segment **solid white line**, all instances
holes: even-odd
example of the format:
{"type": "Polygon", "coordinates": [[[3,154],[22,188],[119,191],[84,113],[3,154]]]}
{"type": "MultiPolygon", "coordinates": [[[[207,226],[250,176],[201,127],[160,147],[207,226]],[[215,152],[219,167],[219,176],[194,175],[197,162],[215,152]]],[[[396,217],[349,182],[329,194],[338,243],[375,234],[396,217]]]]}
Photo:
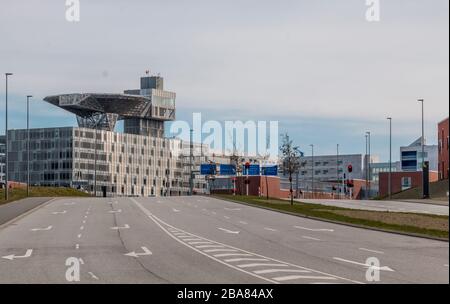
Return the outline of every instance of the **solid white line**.
{"type": "Polygon", "coordinates": [[[235,253],[225,253],[223,254],[217,254],[212,256],[217,257],[221,257],[236,256],[252,256],[252,254],[235,253]]]}
{"type": "Polygon", "coordinates": [[[320,239],[312,237],[307,236],[303,236],[301,237],[307,239],[311,240],[320,241],[320,239]]]}
{"type": "Polygon", "coordinates": [[[269,261],[269,260],[261,258],[236,258],[232,259],[226,259],[225,262],[231,262],[248,261],[269,261]]]}
{"type": "Polygon", "coordinates": [[[363,248],[358,248],[359,250],[375,253],[384,254],[384,252],[380,251],[374,250],[363,248]]]}
{"type": "Polygon", "coordinates": [[[257,267],[261,266],[278,267],[287,267],[290,265],[283,264],[267,263],[269,264],[263,263],[252,263],[248,264],[245,264],[237,265],[238,267],[243,268],[257,267]]]}
{"type": "Polygon", "coordinates": [[[318,229],[308,228],[300,226],[294,226],[294,228],[306,230],[311,231],[320,232],[324,231],[322,232],[332,232],[335,230],[333,229],[318,229]]]}
{"type": "Polygon", "coordinates": [[[278,231],[276,229],[265,227],[264,230],[270,231],[274,231],[272,232],[278,231]]]}
{"type": "Polygon", "coordinates": [[[292,269],[266,269],[264,270],[260,270],[254,271],[254,273],[259,274],[264,274],[280,272],[284,272],[299,273],[307,273],[311,272],[306,270],[292,269]]]}
{"type": "Polygon", "coordinates": [[[290,280],[301,279],[316,279],[331,280],[335,280],[337,279],[333,277],[319,276],[307,276],[293,275],[289,275],[291,276],[286,276],[271,278],[279,282],[290,280]]]}

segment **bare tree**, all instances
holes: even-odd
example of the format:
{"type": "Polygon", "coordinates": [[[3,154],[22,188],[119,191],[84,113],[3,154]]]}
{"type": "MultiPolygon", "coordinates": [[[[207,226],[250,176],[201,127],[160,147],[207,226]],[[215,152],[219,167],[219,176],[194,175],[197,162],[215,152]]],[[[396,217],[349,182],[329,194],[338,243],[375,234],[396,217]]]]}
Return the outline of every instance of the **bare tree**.
{"type": "Polygon", "coordinates": [[[289,138],[288,134],[284,134],[282,140],[282,144],[280,150],[282,156],[282,160],[281,164],[283,169],[283,172],[289,174],[290,190],[290,197],[291,205],[293,205],[293,194],[292,179],[292,175],[298,171],[301,165],[300,160],[301,155],[302,157],[302,153],[298,146],[294,146],[293,141],[289,138]]]}

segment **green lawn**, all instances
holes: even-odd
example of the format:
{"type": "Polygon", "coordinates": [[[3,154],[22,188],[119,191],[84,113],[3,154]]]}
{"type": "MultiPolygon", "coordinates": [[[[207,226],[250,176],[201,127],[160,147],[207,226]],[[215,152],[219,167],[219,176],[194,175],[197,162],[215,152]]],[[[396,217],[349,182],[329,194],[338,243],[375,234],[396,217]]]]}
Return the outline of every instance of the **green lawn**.
{"type": "Polygon", "coordinates": [[[220,195],[216,195],[216,197],[257,206],[283,211],[289,212],[303,216],[314,218],[327,220],[340,223],[346,223],[369,228],[375,228],[397,232],[409,233],[424,236],[428,236],[448,239],[449,235],[449,220],[448,216],[444,216],[412,213],[382,212],[376,211],[359,210],[335,207],[316,204],[310,204],[295,202],[292,207],[289,202],[284,200],[274,199],[266,200],[265,198],[246,196],[220,195]]]}
{"type": "MultiPolygon", "coordinates": [[[[73,196],[86,197],[91,195],[72,188],[59,187],[30,187],[30,197],[60,197],[73,196]]],[[[21,189],[9,189],[9,197],[8,201],[5,201],[5,196],[4,189],[0,189],[0,205],[3,204],[24,198],[26,197],[26,189],[19,188],[21,189]]]]}

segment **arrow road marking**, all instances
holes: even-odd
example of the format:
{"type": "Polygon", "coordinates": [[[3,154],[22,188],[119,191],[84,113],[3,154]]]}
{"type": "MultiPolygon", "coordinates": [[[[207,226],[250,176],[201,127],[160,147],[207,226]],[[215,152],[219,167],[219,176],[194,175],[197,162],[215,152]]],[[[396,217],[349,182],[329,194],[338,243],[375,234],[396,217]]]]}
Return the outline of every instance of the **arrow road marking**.
{"type": "Polygon", "coordinates": [[[26,254],[22,256],[18,256],[13,254],[11,255],[1,257],[5,259],[12,260],[18,258],[26,258],[30,257],[33,251],[32,249],[27,249],[26,254]]]}
{"type": "Polygon", "coordinates": [[[116,210],[112,210],[108,211],[110,213],[120,213],[123,211],[120,209],[116,210]]]}
{"type": "Polygon", "coordinates": [[[128,229],[131,227],[127,224],[126,224],[122,227],[118,227],[120,226],[115,227],[111,227],[111,229],[117,230],[122,229],[128,229]]]}
{"type": "Polygon", "coordinates": [[[333,257],[333,259],[340,261],[349,263],[362,266],[369,268],[371,268],[375,270],[382,270],[387,271],[394,272],[394,270],[387,266],[384,266],[380,267],[367,264],[344,259],[336,257],[333,257]]]}
{"type": "Polygon", "coordinates": [[[294,226],[294,228],[301,229],[309,231],[314,231],[319,232],[324,231],[328,232],[332,232],[335,230],[331,229],[317,229],[309,228],[298,226],[294,226]]]}
{"type": "Polygon", "coordinates": [[[60,214],[64,214],[68,211],[65,210],[64,211],[58,212],[53,212],[51,213],[55,215],[60,214]]]}
{"type": "Polygon", "coordinates": [[[52,226],[49,226],[45,228],[35,228],[29,230],[33,231],[47,231],[52,229],[52,226]]]}
{"type": "Polygon", "coordinates": [[[140,256],[152,255],[152,252],[145,247],[141,247],[141,249],[145,252],[141,253],[137,253],[134,251],[133,251],[129,253],[124,254],[124,255],[133,257],[138,258],[140,256]]]}
{"type": "Polygon", "coordinates": [[[233,231],[226,229],[222,228],[218,228],[218,229],[223,231],[227,233],[234,234],[238,234],[241,232],[239,231],[233,231]]]}

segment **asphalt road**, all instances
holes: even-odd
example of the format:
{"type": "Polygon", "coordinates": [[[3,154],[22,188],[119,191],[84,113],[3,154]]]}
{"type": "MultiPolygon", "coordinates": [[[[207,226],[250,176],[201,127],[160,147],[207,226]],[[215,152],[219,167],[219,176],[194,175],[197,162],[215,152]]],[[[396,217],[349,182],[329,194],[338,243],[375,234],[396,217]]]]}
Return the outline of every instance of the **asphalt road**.
{"type": "Polygon", "coordinates": [[[359,200],[344,200],[322,199],[296,199],[296,201],[307,203],[312,203],[345,208],[362,210],[383,211],[398,212],[417,213],[441,215],[449,215],[449,206],[441,205],[435,205],[427,203],[408,202],[398,201],[393,201],[359,200]]]}
{"type": "Polygon", "coordinates": [[[302,218],[206,197],[189,197],[141,198],[71,198],[57,199],[0,228],[0,283],[231,283],[378,283],[366,280],[380,279],[379,283],[449,283],[449,243],[350,227],[302,218]],[[78,263],[80,271],[79,281],[69,281],[76,278],[74,268],[78,263]]]}

